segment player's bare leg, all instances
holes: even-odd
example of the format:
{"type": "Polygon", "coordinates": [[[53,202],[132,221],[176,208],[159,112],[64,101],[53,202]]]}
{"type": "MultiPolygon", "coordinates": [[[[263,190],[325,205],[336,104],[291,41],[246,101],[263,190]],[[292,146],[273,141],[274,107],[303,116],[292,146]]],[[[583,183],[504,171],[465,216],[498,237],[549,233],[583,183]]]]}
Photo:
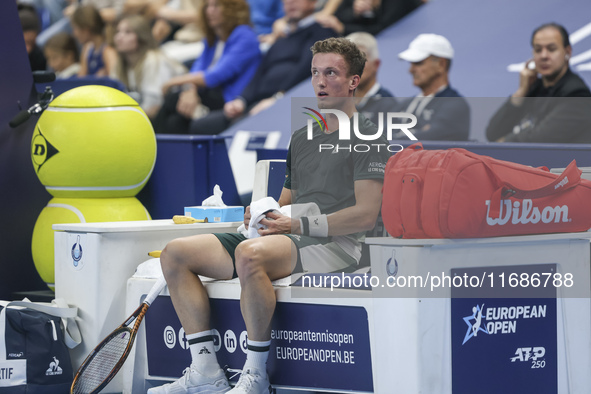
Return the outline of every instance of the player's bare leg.
{"type": "Polygon", "coordinates": [[[294,253],[292,259],[292,242],[288,237],[281,235],[271,235],[244,241],[236,249],[236,268],[241,287],[241,308],[247,329],[248,338],[259,341],[270,339],[270,324],[275,308],[276,298],[272,281],[290,275],[296,262],[294,253]]]}
{"type": "Polygon", "coordinates": [[[198,275],[219,279],[232,279],[233,267],[231,258],[226,250],[215,236],[211,234],[200,235],[176,239],[169,242],[162,252],[160,259],[164,275],[168,285],[171,298],[177,314],[185,331],[189,333],[210,329],[209,322],[210,313],[209,306],[209,300],[205,289],[198,275]]]}
{"type": "Polygon", "coordinates": [[[269,392],[269,382],[266,370],[266,363],[269,351],[271,322],[276,304],[276,295],[271,281],[287,276],[292,272],[296,262],[296,253],[292,253],[292,242],[288,237],[281,235],[269,235],[264,237],[252,239],[243,242],[236,248],[236,268],[241,286],[241,310],[247,329],[247,359],[240,379],[231,393],[242,394],[260,394],[269,392]]]}
{"type": "Polygon", "coordinates": [[[223,393],[231,389],[224,373],[220,368],[215,355],[209,322],[210,314],[209,299],[205,288],[198,275],[219,279],[231,279],[233,271],[232,259],[215,235],[207,234],[172,240],[166,247],[160,257],[163,272],[168,284],[171,298],[177,314],[186,332],[193,362],[180,379],[170,384],[148,390],[150,394],[195,393],[205,392],[210,393],[223,393]]]}

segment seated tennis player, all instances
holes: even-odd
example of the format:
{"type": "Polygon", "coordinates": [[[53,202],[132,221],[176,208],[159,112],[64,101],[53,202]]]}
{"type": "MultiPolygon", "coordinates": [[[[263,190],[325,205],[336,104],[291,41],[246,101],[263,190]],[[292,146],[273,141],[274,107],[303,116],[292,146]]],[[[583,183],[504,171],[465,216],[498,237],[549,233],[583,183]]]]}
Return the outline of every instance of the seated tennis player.
{"type": "MultiPolygon", "coordinates": [[[[259,237],[247,239],[240,234],[229,233],[197,235],[171,241],[162,252],[161,263],[175,309],[189,340],[192,362],[178,381],[151,389],[148,393],[202,393],[263,394],[271,390],[266,368],[271,341],[271,323],[277,299],[271,282],[297,272],[331,272],[357,265],[361,255],[361,240],[367,230],[374,227],[381,205],[381,193],[385,164],[390,155],[385,147],[388,141],[382,136],[370,142],[358,138],[353,131],[355,107],[353,97],[364,68],[366,57],[352,42],[344,38],[330,38],[314,43],[311,68],[313,85],[319,109],[338,109],[349,118],[351,140],[339,140],[339,119],[333,114],[324,114],[326,125],[313,124],[311,140],[305,127],[293,133],[287,160],[286,180],[279,200],[280,205],[315,202],[322,214],[294,219],[270,211],[259,223],[267,227],[258,231],[259,237]],[[241,311],[247,330],[247,358],[236,386],[231,390],[227,379],[217,360],[211,331],[208,294],[198,275],[219,279],[239,278],[241,289],[241,311]],[[327,146],[377,145],[367,152],[356,152],[352,149],[318,149],[327,146]]],[[[359,113],[358,130],[365,135],[377,135],[377,127],[359,113]]],[[[247,207],[244,224],[249,224],[250,215],[247,207]]]]}

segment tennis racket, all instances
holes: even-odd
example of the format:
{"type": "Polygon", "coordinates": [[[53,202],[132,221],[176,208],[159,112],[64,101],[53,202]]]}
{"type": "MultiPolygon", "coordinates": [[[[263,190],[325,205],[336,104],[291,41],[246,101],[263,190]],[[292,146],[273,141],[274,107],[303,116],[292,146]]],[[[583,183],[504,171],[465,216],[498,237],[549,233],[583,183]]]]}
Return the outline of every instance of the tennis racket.
{"type": "Polygon", "coordinates": [[[75,375],[70,392],[72,394],[90,394],[99,393],[115,376],[123,365],[133,346],[136,335],[143,319],[150,305],[160,293],[167,283],[162,275],[157,281],[148,294],[143,302],[124,323],[117,328],[101,342],[95,348],[82,364],[75,375]]]}

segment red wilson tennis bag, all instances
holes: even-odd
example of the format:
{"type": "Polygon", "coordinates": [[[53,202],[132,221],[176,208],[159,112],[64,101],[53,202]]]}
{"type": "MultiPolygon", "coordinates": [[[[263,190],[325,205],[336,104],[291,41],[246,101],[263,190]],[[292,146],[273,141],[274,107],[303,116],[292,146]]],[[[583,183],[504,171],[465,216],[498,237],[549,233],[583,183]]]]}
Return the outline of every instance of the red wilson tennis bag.
{"type": "Polygon", "coordinates": [[[391,236],[409,238],[466,238],[545,233],[587,231],[591,226],[591,181],[581,179],[581,173],[573,160],[561,175],[553,174],[545,170],[475,154],[464,149],[456,148],[445,150],[423,150],[422,144],[416,143],[391,157],[387,163],[383,188],[382,213],[385,228],[391,236]]]}

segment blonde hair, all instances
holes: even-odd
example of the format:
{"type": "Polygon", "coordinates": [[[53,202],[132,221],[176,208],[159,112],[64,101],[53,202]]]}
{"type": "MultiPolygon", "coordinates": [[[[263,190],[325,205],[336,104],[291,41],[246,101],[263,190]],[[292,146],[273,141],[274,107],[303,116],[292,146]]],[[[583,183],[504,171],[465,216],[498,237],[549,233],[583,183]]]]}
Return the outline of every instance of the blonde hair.
{"type": "MultiPolygon", "coordinates": [[[[131,15],[122,17],[118,20],[117,25],[124,21],[128,23],[130,30],[136,33],[138,45],[137,51],[141,54],[140,59],[133,67],[132,71],[135,77],[135,82],[137,86],[141,85],[143,77],[143,63],[148,52],[157,48],[157,44],[153,36],[149,22],[143,17],[139,15],[131,15]]],[[[118,61],[116,67],[116,76],[125,86],[129,87],[128,70],[131,68],[126,59],[120,52],[117,53],[118,61]]]]}

